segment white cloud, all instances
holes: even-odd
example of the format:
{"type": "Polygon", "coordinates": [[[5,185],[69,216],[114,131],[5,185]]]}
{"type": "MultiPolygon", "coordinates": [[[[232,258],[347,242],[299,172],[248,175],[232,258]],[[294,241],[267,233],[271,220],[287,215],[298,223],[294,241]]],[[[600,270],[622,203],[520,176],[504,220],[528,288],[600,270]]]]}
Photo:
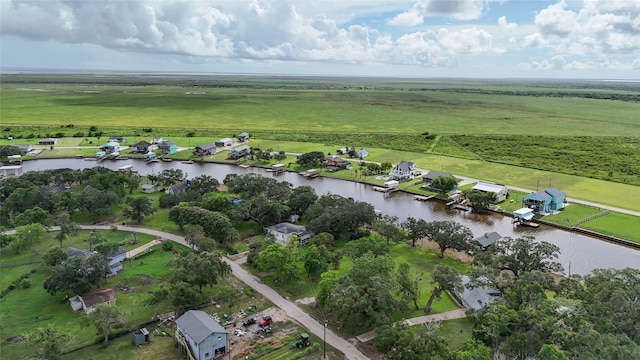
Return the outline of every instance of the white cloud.
{"type": "Polygon", "coordinates": [[[498,23],[501,29],[502,29],[505,31],[509,31],[514,29],[518,26],[517,25],[516,23],[508,23],[506,17],[507,16],[503,16],[498,19],[498,23]]]}
{"type": "Polygon", "coordinates": [[[542,34],[541,34],[537,32],[532,34],[526,35],[523,39],[523,46],[526,47],[531,47],[535,48],[545,46],[547,43],[546,39],[544,38],[542,34]]]}
{"type": "Polygon", "coordinates": [[[553,35],[561,37],[566,37],[574,31],[578,31],[578,16],[575,12],[565,9],[567,5],[565,1],[563,0],[544,9],[537,14],[535,20],[535,24],[539,26],[540,32],[544,35],[553,35]]]}
{"type": "Polygon", "coordinates": [[[471,20],[478,19],[482,14],[484,7],[493,0],[419,0],[408,10],[399,14],[388,22],[390,25],[405,26],[412,26],[422,24],[425,17],[432,16],[441,16],[448,17],[459,20],[471,20]]]}

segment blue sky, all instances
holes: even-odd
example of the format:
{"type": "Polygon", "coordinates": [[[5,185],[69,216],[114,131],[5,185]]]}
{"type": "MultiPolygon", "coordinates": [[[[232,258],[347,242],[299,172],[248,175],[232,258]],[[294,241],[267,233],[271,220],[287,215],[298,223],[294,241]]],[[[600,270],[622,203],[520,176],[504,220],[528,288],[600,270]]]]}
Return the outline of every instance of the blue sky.
{"type": "Polygon", "coordinates": [[[640,79],[640,0],[358,0],[108,0],[0,0],[0,66],[4,70],[15,68],[179,72],[273,73],[283,74],[423,77],[640,79]]]}

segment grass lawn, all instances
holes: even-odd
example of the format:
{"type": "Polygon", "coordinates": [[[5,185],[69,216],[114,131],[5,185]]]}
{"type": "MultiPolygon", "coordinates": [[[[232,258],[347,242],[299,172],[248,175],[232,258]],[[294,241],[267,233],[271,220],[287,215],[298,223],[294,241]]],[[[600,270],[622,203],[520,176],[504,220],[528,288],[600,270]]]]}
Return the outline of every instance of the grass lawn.
{"type": "MultiPolygon", "coordinates": [[[[74,337],[66,346],[71,347],[92,342],[96,338],[93,329],[81,329],[78,320],[80,314],[72,312],[67,303],[59,302],[67,295],[76,295],[69,292],[50,295],[43,289],[43,283],[49,276],[50,268],[36,263],[28,265],[8,266],[22,261],[37,261],[49,247],[59,245],[54,239],[55,233],[48,233],[46,238],[36,246],[38,253],[29,251],[18,254],[4,251],[0,260],[2,274],[0,285],[3,289],[22,274],[31,272],[32,287],[24,289],[15,288],[0,300],[0,310],[3,315],[3,336],[8,337],[26,335],[38,326],[51,325],[67,331],[74,337]]],[[[161,251],[159,246],[157,251],[141,260],[127,262],[122,273],[103,282],[101,286],[110,287],[116,291],[118,305],[130,313],[128,324],[133,325],[146,322],[159,310],[142,304],[142,300],[148,296],[147,289],[154,284],[162,282],[169,273],[167,263],[173,253],[161,251]]],[[[23,343],[7,343],[2,346],[2,358],[22,358],[28,350],[23,343]]],[[[83,240],[88,237],[89,231],[80,231],[78,235],[66,239],[63,243],[63,248],[71,247],[88,248],[88,244],[83,240]]],[[[123,241],[131,235],[129,232],[117,231],[101,231],[105,237],[114,241],[123,241]]],[[[153,236],[138,234],[139,244],[124,247],[129,248],[143,244],[151,240],[153,236]]]]}
{"type": "Polygon", "coordinates": [[[155,327],[150,328],[149,343],[142,346],[135,346],[132,339],[132,335],[128,334],[113,340],[109,341],[106,345],[100,344],[89,346],[62,356],[62,360],[118,360],[127,359],[150,360],[173,360],[181,358],[182,355],[179,349],[175,347],[175,341],[170,333],[165,332],[168,336],[162,336],[160,332],[156,333],[155,327]]]}
{"type": "Polygon", "coordinates": [[[640,222],[638,218],[634,216],[615,212],[610,212],[609,214],[581,224],[580,227],[605,234],[614,236],[639,243],[640,243],[640,222]]]}
{"type": "Polygon", "coordinates": [[[99,151],[99,148],[57,148],[57,147],[52,150],[48,148],[42,151],[42,152],[35,156],[35,158],[40,159],[51,158],[72,157],[76,157],[77,155],[81,155],[85,157],[95,157],[96,152],[99,151]]]}
{"type": "Polygon", "coordinates": [[[604,210],[590,207],[586,207],[575,204],[571,204],[558,213],[544,216],[540,217],[540,219],[547,221],[553,222],[558,224],[567,226],[571,226],[575,225],[577,221],[584,219],[588,217],[599,213],[604,210]]]}
{"type": "Polygon", "coordinates": [[[461,349],[466,341],[472,338],[473,321],[468,318],[463,318],[461,319],[455,319],[443,321],[437,333],[447,341],[448,347],[451,351],[456,351],[461,349]]]}

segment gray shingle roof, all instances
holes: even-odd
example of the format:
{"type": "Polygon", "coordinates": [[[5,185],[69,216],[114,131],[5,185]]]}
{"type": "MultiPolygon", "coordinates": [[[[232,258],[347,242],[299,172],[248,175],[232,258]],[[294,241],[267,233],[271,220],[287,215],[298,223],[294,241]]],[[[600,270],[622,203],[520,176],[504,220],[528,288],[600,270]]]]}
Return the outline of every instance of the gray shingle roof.
{"type": "Polygon", "coordinates": [[[189,310],[176,320],[177,325],[191,338],[198,344],[199,344],[213,333],[227,333],[227,331],[217,322],[205,312],[196,310],[189,310]]]}
{"type": "Polygon", "coordinates": [[[425,179],[434,179],[437,177],[442,176],[449,177],[453,177],[453,175],[449,173],[432,170],[430,170],[422,177],[425,179]]]}
{"type": "Polygon", "coordinates": [[[484,233],[484,234],[473,239],[473,242],[476,242],[481,245],[479,246],[486,247],[492,244],[501,239],[502,239],[502,237],[499,233],[495,232],[491,232],[489,233],[484,233]]]}
{"type": "Polygon", "coordinates": [[[497,290],[484,286],[473,288],[470,287],[470,278],[463,275],[461,278],[463,285],[463,291],[454,293],[458,297],[465,307],[479,311],[492,302],[499,298],[499,293],[497,290]]]}
{"type": "Polygon", "coordinates": [[[195,148],[197,149],[204,150],[208,150],[216,147],[214,143],[205,143],[207,144],[200,145],[195,148]]]}

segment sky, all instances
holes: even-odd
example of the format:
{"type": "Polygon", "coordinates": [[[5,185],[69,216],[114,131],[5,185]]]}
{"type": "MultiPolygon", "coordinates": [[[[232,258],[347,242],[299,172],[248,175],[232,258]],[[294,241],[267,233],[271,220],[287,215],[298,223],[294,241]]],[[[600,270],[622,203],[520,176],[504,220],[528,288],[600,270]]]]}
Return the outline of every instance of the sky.
{"type": "Polygon", "coordinates": [[[640,0],[301,0],[0,0],[0,69],[54,69],[58,70],[270,74],[404,77],[419,78],[442,77],[465,78],[543,78],[640,79],[640,0]]]}

